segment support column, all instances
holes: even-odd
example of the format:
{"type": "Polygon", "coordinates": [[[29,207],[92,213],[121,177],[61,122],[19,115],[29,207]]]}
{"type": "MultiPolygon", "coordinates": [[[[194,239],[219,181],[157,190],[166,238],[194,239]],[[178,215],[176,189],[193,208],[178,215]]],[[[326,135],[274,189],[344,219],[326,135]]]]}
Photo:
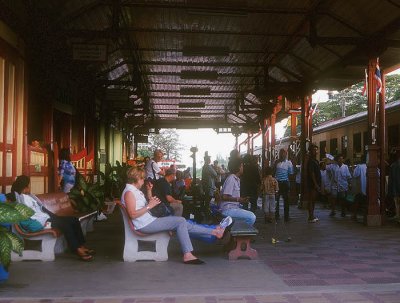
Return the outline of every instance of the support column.
{"type": "Polygon", "coordinates": [[[261,124],[261,128],[262,144],[261,157],[262,163],[261,161],[262,171],[262,176],[264,177],[265,172],[265,168],[266,168],[268,164],[266,162],[266,145],[267,137],[266,139],[267,129],[267,120],[268,119],[264,118],[261,124]]]}
{"type": "Polygon", "coordinates": [[[297,118],[297,112],[291,112],[291,118],[290,116],[291,122],[291,135],[292,141],[295,141],[295,137],[297,136],[297,118]]]}
{"type": "Polygon", "coordinates": [[[307,192],[306,188],[307,176],[307,170],[306,170],[308,158],[307,151],[307,141],[310,141],[309,134],[309,121],[308,123],[310,104],[310,98],[306,94],[301,100],[301,127],[300,144],[300,148],[302,157],[301,162],[301,202],[300,204],[303,208],[304,202],[308,200],[307,192]]]}
{"type": "Polygon", "coordinates": [[[377,175],[378,163],[378,155],[379,147],[376,140],[376,117],[376,90],[375,71],[377,64],[377,58],[369,59],[368,68],[368,139],[368,146],[366,147],[367,155],[367,193],[368,205],[367,226],[379,226],[382,224],[382,220],[380,212],[380,208],[378,202],[378,196],[377,192],[378,188],[378,179],[377,175]]]}
{"type": "Polygon", "coordinates": [[[271,151],[270,138],[270,130],[269,126],[271,125],[270,123],[270,119],[266,119],[266,126],[265,124],[266,129],[265,133],[266,143],[266,153],[267,151],[266,157],[267,161],[267,165],[270,166],[272,165],[271,151]]]}
{"type": "Polygon", "coordinates": [[[247,154],[250,154],[251,150],[250,152],[251,148],[251,142],[250,144],[251,140],[251,135],[253,135],[249,132],[248,131],[247,142],[247,154]]]}
{"type": "Polygon", "coordinates": [[[276,116],[274,112],[271,116],[270,121],[270,125],[271,141],[270,145],[271,155],[271,163],[275,163],[274,162],[276,159],[276,153],[277,155],[276,147],[276,143],[275,136],[276,136],[275,132],[276,116]]]}
{"type": "Polygon", "coordinates": [[[385,97],[386,77],[385,73],[382,73],[382,91],[379,97],[379,133],[380,155],[380,166],[379,164],[380,172],[380,214],[384,216],[386,207],[385,194],[386,174],[386,170],[385,157],[387,152],[386,148],[387,144],[386,135],[386,130],[385,126],[386,124],[385,101],[385,97]]]}

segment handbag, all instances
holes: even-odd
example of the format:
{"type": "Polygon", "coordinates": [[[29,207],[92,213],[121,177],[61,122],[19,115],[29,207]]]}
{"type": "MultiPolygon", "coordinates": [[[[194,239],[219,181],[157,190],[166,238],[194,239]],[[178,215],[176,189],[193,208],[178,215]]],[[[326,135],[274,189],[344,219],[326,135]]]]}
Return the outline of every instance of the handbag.
{"type": "Polygon", "coordinates": [[[148,211],[155,217],[161,217],[172,216],[174,215],[174,211],[172,207],[163,202],[160,203],[148,211]]]}
{"type": "Polygon", "coordinates": [[[29,218],[29,219],[22,221],[19,222],[19,226],[24,230],[28,232],[36,232],[40,231],[44,229],[44,227],[40,222],[35,219],[33,219],[29,218]]]}

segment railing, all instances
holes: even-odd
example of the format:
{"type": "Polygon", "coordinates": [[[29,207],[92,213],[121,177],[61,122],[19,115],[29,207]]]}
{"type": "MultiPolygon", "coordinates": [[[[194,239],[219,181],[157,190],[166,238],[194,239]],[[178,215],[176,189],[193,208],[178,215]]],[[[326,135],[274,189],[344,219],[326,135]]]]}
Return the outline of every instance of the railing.
{"type": "Polygon", "coordinates": [[[83,150],[75,154],[71,154],[71,161],[79,173],[83,176],[84,176],[87,181],[92,181],[94,172],[94,153],[92,150],[88,155],[86,149],[83,149],[83,150]]]}

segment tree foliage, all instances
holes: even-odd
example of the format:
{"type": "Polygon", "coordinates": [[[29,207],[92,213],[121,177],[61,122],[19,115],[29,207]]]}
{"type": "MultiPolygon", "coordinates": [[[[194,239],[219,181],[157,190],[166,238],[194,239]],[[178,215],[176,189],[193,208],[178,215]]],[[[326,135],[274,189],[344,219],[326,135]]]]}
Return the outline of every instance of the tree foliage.
{"type": "Polygon", "coordinates": [[[148,156],[152,157],[154,150],[161,149],[164,153],[166,159],[174,159],[180,161],[181,157],[181,153],[184,147],[180,142],[179,138],[179,134],[173,129],[160,130],[159,134],[149,134],[149,143],[145,144],[141,144],[138,149],[139,156],[144,157],[148,156]]]}
{"type": "MultiPolygon", "coordinates": [[[[313,127],[317,126],[325,122],[345,116],[348,116],[367,110],[367,97],[362,95],[362,90],[365,82],[360,82],[333,95],[332,99],[326,102],[319,103],[317,113],[313,117],[313,127]]],[[[386,104],[400,99],[400,75],[386,76],[386,87],[385,91],[386,95],[386,104]]]]}

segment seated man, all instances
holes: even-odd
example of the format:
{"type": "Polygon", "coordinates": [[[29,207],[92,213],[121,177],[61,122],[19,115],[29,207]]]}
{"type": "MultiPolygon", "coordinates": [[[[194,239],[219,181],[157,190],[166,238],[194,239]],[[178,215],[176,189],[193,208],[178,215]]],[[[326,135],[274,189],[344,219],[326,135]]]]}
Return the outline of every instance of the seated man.
{"type": "Polygon", "coordinates": [[[153,191],[153,195],[159,198],[163,202],[169,204],[173,208],[175,216],[182,216],[183,208],[182,201],[174,198],[172,194],[172,190],[171,183],[175,180],[176,176],[176,169],[170,168],[165,171],[165,176],[157,180],[154,184],[153,191]]]}
{"type": "Polygon", "coordinates": [[[220,206],[221,212],[223,216],[229,216],[234,219],[243,220],[248,224],[252,226],[256,222],[256,217],[254,213],[250,211],[241,208],[241,203],[248,203],[248,197],[240,197],[240,177],[243,172],[243,165],[240,158],[230,160],[228,167],[231,174],[228,176],[222,188],[220,199],[220,206]]]}

